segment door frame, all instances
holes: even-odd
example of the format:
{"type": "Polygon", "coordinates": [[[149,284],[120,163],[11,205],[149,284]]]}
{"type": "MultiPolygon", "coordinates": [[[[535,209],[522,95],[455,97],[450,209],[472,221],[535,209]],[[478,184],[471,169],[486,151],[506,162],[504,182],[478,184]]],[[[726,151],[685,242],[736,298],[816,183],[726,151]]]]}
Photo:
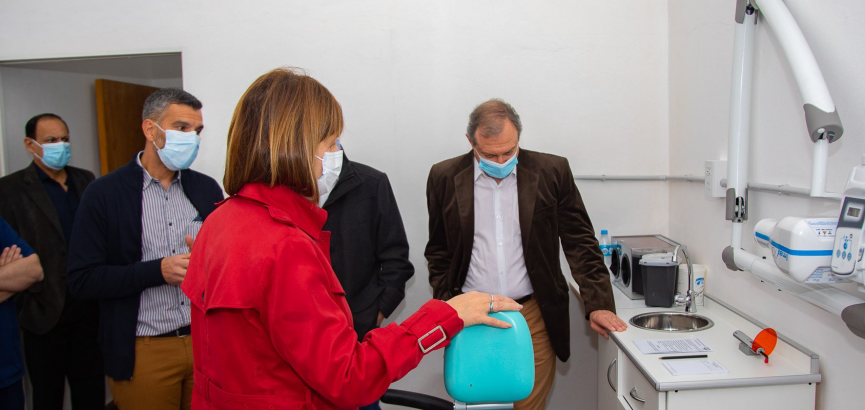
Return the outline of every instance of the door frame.
{"type": "MultiPolygon", "coordinates": [[[[180,48],[167,48],[146,52],[91,55],[80,55],[62,56],[38,58],[16,58],[0,60],[0,66],[13,66],[19,64],[57,62],[98,59],[105,59],[135,57],[159,56],[170,54],[179,54],[181,57],[181,78],[182,80],[183,50],[180,48]]],[[[5,141],[5,136],[3,130],[4,126],[5,114],[3,102],[3,90],[2,73],[0,73],[0,178],[7,174],[5,159],[6,152],[5,141]]]]}

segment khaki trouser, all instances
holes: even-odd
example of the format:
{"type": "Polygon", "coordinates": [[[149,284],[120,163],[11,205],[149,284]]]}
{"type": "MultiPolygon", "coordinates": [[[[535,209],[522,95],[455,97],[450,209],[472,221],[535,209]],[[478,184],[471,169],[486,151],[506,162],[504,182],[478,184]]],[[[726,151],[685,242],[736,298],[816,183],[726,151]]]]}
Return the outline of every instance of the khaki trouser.
{"type": "Polygon", "coordinates": [[[533,389],[529,397],[514,404],[514,410],[541,410],[545,409],[546,398],[553,384],[556,366],[556,357],[549,340],[541,312],[536,300],[533,298],[524,304],[521,313],[526,320],[532,336],[535,362],[535,380],[533,389]]]}
{"type": "Polygon", "coordinates": [[[119,410],[190,410],[193,389],[193,356],[191,335],[181,337],[163,337],[159,338],[143,337],[136,338],[135,352],[136,356],[132,379],[127,381],[108,379],[110,389],[119,410]]]}

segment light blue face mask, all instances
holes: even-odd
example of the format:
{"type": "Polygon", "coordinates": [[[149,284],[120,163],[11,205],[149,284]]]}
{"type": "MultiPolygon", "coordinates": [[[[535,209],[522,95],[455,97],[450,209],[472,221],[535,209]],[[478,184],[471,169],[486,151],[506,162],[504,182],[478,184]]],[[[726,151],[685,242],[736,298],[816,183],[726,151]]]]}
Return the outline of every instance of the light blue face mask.
{"type": "Polygon", "coordinates": [[[199,149],[200,137],[196,131],[184,132],[176,130],[164,130],[159,125],[154,123],[157,127],[165,133],[165,146],[161,149],[156,145],[155,140],[153,143],[161,160],[166,167],[173,171],[184,170],[189,168],[196,158],[199,149]]]}
{"type": "Polygon", "coordinates": [[[512,157],[502,164],[497,163],[484,158],[478,153],[479,163],[479,168],[490,177],[498,179],[503,179],[511,174],[518,162],[516,152],[512,157]]]}
{"type": "Polygon", "coordinates": [[[34,143],[42,148],[43,152],[42,158],[35,154],[33,155],[40,159],[45,166],[54,170],[62,170],[67,165],[71,158],[71,152],[70,143],[64,142],[51,143],[42,145],[34,141],[34,143]]]}

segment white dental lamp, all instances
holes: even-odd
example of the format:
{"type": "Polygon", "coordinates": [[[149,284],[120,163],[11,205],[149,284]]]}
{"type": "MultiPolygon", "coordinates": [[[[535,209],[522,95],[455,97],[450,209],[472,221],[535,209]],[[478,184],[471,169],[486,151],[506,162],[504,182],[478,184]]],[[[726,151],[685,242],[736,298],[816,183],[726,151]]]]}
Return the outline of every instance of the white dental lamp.
{"type": "Polygon", "coordinates": [[[837,140],[844,134],[841,121],[817,62],[800,29],[782,0],[737,0],[735,43],[728,157],[726,218],[732,222],[731,245],[724,250],[722,259],[730,270],[744,270],[842,318],[853,333],[865,339],[865,300],[836,288],[836,283],[854,281],[863,283],[861,252],[865,206],[865,165],[854,168],[844,195],[825,192],[829,145],[837,140]],[[783,51],[802,95],[804,113],[809,136],[814,143],[813,164],[810,196],[843,200],[840,218],[785,218],[780,221],[764,220],[757,223],[754,238],[762,245],[772,249],[773,260],[766,260],[741,248],[743,225],[748,217],[748,156],[754,43],[758,12],[762,15],[783,51]]]}

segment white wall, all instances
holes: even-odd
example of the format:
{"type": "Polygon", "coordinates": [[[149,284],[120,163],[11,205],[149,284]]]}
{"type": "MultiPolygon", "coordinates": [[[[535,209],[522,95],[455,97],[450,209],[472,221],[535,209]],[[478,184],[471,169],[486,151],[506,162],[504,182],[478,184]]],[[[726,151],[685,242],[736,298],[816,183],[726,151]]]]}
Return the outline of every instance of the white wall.
{"type": "MultiPolygon", "coordinates": [[[[203,101],[206,128],[197,168],[220,180],[223,173],[226,130],[235,104],[248,85],[266,70],[285,65],[303,67],[326,85],[343,105],[348,126],[343,141],[350,158],[375,166],[389,174],[405,221],[417,274],[409,283],[406,301],[395,319],[405,318],[431,296],[423,253],[427,232],[424,185],[430,165],[470,149],[464,138],[466,119],[473,106],[491,97],[503,97],[515,106],[523,118],[522,147],[566,156],[576,174],[664,173],[668,170],[667,0],[551,1],[529,3],[512,1],[353,1],[171,2],[162,0],[140,3],[81,1],[73,3],[55,1],[49,6],[20,0],[5,2],[0,17],[0,60],[182,51],[184,87],[203,101]]],[[[580,186],[596,227],[610,229],[612,233],[667,233],[669,188],[663,183],[646,184],[583,182],[580,186]]],[[[596,408],[596,347],[578,307],[573,307],[573,360],[560,367],[549,408],[596,408]]],[[[445,396],[441,376],[441,354],[435,354],[395,387],[445,396]]]]}
{"type": "Polygon", "coordinates": [[[33,159],[23,146],[24,126],[29,119],[38,114],[49,112],[60,116],[68,123],[72,147],[72,157],[70,165],[90,170],[97,176],[101,175],[95,92],[95,79],[105,79],[158,87],[183,87],[180,75],[180,55],[175,56],[139,57],[132,59],[98,59],[63,62],[51,62],[5,65],[0,65],[0,97],[3,101],[2,112],[2,150],[7,174],[26,167],[33,159]],[[168,68],[151,69],[150,65],[155,61],[176,66],[168,68]]]}
{"type": "MultiPolygon", "coordinates": [[[[724,200],[704,198],[701,184],[672,184],[670,192],[670,235],[688,244],[695,261],[709,265],[707,291],[742,310],[819,354],[823,381],[818,387],[817,408],[822,409],[850,409],[863,407],[859,397],[865,360],[865,342],[848,331],[840,318],[782,292],[745,272],[733,272],[726,269],[720,258],[721,252],[730,242],[730,223],[724,220],[724,200]]],[[[701,172],[704,160],[726,158],[734,27],[734,1],[717,0],[705,1],[672,0],[669,7],[670,143],[670,173],[677,174],[701,172]]],[[[865,29],[860,22],[865,16],[865,4],[855,0],[824,2],[785,0],[814,52],[839,111],[845,128],[844,137],[831,146],[827,190],[842,192],[850,168],[858,164],[865,149],[862,135],[865,128],[865,81],[861,68],[865,63],[865,29]]],[[[757,28],[751,137],[751,181],[809,188],[812,145],[806,131],[801,98],[795,81],[775,38],[761,18],[757,28]]],[[[838,217],[838,202],[789,197],[753,191],[750,196],[750,213],[742,245],[749,251],[769,255],[750,240],[755,222],[765,218],[779,219],[785,216],[815,216],[838,217]]]]}

